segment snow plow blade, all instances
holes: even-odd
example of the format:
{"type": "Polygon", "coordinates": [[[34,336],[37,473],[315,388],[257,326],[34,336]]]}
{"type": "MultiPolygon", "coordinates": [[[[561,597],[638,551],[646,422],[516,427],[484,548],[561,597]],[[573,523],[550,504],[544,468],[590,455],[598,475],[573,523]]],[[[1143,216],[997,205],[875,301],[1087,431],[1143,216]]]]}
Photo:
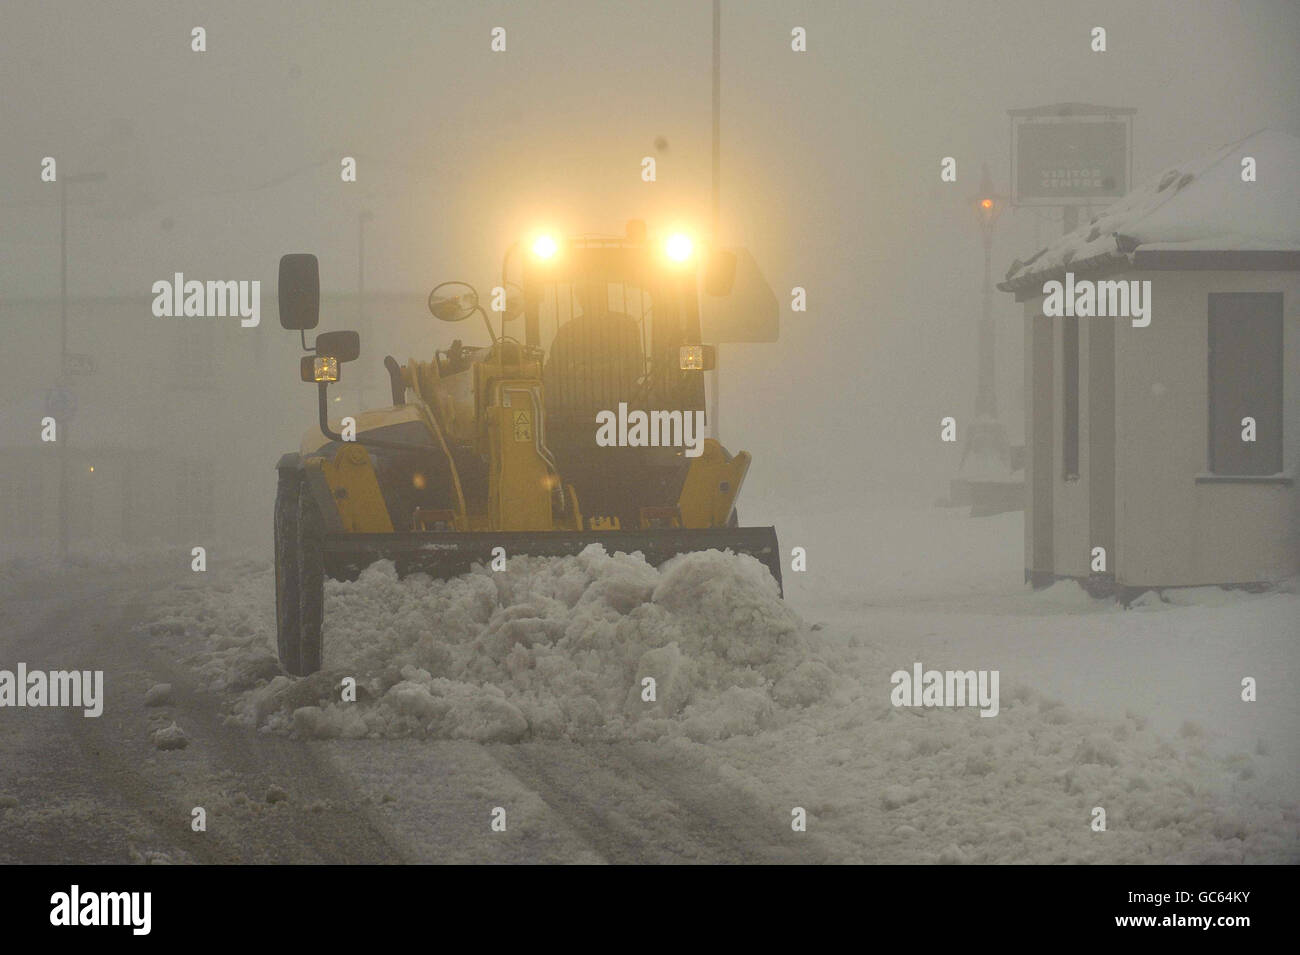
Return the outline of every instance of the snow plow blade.
{"type": "Polygon", "coordinates": [[[353,579],[368,565],[380,559],[393,560],[400,575],[422,572],[443,580],[468,572],[474,563],[489,565],[494,547],[504,547],[507,555],[550,556],[574,556],[593,543],[601,543],[609,553],[642,553],[649,564],[657,566],[678,554],[715,549],[753,556],[768,568],[783,595],[779,547],[774,526],[695,529],[674,528],[632,531],[462,532],[379,534],[326,534],[324,544],[327,574],[338,579],[353,579]]]}

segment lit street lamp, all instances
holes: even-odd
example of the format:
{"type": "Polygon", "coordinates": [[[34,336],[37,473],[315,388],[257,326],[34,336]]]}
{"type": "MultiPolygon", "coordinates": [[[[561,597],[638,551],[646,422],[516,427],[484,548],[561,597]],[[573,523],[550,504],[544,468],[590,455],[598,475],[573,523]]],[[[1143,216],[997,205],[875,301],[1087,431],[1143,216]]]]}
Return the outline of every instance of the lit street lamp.
{"type": "Polygon", "coordinates": [[[982,310],[979,331],[979,360],[977,393],[975,411],[977,418],[997,419],[995,348],[996,339],[992,313],[991,252],[994,227],[1006,204],[1006,196],[996,194],[986,165],[984,165],[979,193],[974,200],[977,220],[981,230],[984,259],[982,310]]]}
{"type": "Polygon", "coordinates": [[[985,165],[978,193],[969,200],[981,233],[984,258],[982,305],[977,334],[977,382],[973,421],[967,425],[957,480],[953,481],[950,499],[953,504],[972,504],[972,515],[998,512],[986,510],[992,498],[1000,499],[1003,491],[1015,491],[1010,448],[1005,426],[998,418],[996,383],[996,330],[992,312],[991,252],[994,227],[1008,201],[1007,197],[995,191],[989,172],[985,165]]]}

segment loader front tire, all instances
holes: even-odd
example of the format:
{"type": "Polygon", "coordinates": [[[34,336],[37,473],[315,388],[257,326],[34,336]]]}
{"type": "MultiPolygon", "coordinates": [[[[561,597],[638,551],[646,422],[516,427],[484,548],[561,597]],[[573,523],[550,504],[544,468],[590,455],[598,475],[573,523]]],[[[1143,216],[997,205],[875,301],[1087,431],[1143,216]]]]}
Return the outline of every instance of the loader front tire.
{"type": "Polygon", "coordinates": [[[294,675],[306,676],[321,669],[323,644],[322,629],[324,602],[324,522],[319,507],[305,486],[298,500],[298,556],[299,619],[298,668],[294,675]]]}
{"type": "Polygon", "coordinates": [[[296,674],[299,669],[300,620],[299,615],[300,596],[299,573],[298,509],[302,483],[300,474],[296,470],[284,469],[279,471],[273,518],[277,650],[281,666],[288,672],[296,674]]]}

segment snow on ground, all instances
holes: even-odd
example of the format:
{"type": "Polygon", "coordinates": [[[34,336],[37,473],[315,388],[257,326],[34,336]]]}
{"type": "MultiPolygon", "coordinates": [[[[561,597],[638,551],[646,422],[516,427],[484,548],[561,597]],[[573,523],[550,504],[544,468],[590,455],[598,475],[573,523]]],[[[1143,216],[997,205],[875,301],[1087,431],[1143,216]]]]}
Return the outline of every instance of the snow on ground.
{"type": "Polygon", "coordinates": [[[169,560],[189,564],[189,549],[156,541],[131,545],[93,540],[78,540],[70,545],[66,562],[59,559],[52,545],[44,542],[35,546],[27,542],[0,541],[0,597],[17,597],[42,591],[51,581],[67,575],[86,571],[127,573],[159,565],[169,560]]]}
{"type": "Polygon", "coordinates": [[[1211,589],[1149,596],[1127,611],[1065,583],[1034,594],[1020,583],[1021,515],[971,519],[958,511],[893,504],[845,514],[829,508],[778,521],[783,549],[808,547],[809,572],[786,575],[788,601],[781,602],[761,566],[749,558],[711,552],[681,557],[658,569],[593,547],[576,558],[515,559],[505,574],[480,570],[452,581],[396,577],[390,564],[376,564],[353,583],[327,582],[325,671],[302,681],[280,676],[275,663],[271,568],[264,561],[241,561],[222,578],[173,591],[152,627],[202,632],[207,648],[191,662],[239,720],[268,732],[304,737],[419,737],[510,743],[536,740],[605,741],[659,747],[686,778],[707,767],[786,820],[795,805],[809,810],[809,828],[840,860],[877,862],[1300,862],[1296,735],[1300,600],[1294,593],[1247,595],[1211,589]],[[974,709],[895,708],[889,674],[920,661],[927,669],[1000,670],[1000,712],[988,719],[974,709]],[[1260,702],[1240,702],[1240,676],[1258,677],[1260,702]],[[357,678],[358,702],[341,703],[339,685],[345,675],[357,678]],[[642,702],[640,679],[658,680],[657,702],[642,702]],[[1107,832],[1091,831],[1094,806],[1106,809],[1107,832]]]}
{"type": "Polygon", "coordinates": [[[973,520],[964,508],[942,508],[919,504],[908,496],[894,496],[869,506],[847,510],[833,502],[812,502],[795,512],[768,514],[761,522],[775,524],[784,554],[799,545],[807,550],[807,573],[784,573],[786,599],[816,619],[829,608],[853,609],[902,601],[910,605],[931,600],[958,600],[992,594],[1023,594],[1023,514],[1009,513],[973,520]]]}
{"type": "Polygon", "coordinates": [[[235,707],[240,718],[263,729],[312,737],[419,736],[487,741],[530,739],[653,739],[676,734],[703,741],[757,730],[775,718],[781,704],[810,701],[829,692],[832,671],[816,657],[819,641],[778,596],[774,581],[755,559],[712,552],[684,555],[655,570],[638,557],[610,556],[595,544],[574,558],[514,558],[506,572],[477,571],[450,581],[433,581],[422,575],[399,580],[390,561],[371,566],[354,582],[327,582],[325,670],[302,681],[276,675],[271,570],[263,565],[217,590],[195,587],[182,590],[183,604],[154,627],[197,629],[210,634],[210,650],[198,664],[213,689],[243,691],[235,707]],[[357,702],[342,702],[340,686],[346,676],[356,679],[357,702]],[[655,702],[642,700],[644,679],[655,679],[655,702]]]}
{"type": "Polygon", "coordinates": [[[1001,669],[1004,679],[1016,679],[1082,710],[1121,719],[1130,708],[1149,719],[1156,730],[1174,735],[1190,720],[1220,752],[1263,746],[1277,756],[1278,768],[1300,774],[1300,695],[1289,689],[1300,683],[1300,601],[1293,584],[1263,595],[1211,587],[1166,590],[1143,595],[1126,611],[1112,601],[1092,598],[1074,582],[1061,582],[1036,593],[1023,584],[1022,513],[971,519],[962,510],[927,507],[903,498],[845,514],[830,509],[777,517],[783,548],[808,543],[809,574],[787,576],[786,595],[792,606],[809,620],[843,633],[862,632],[863,619],[870,617],[874,638],[893,646],[909,661],[1001,669]],[[1262,689],[1258,704],[1242,704],[1240,679],[1252,675],[1262,689]],[[859,529],[865,547],[835,530],[845,522],[859,529]],[[863,567],[855,580],[854,555],[863,567]]]}

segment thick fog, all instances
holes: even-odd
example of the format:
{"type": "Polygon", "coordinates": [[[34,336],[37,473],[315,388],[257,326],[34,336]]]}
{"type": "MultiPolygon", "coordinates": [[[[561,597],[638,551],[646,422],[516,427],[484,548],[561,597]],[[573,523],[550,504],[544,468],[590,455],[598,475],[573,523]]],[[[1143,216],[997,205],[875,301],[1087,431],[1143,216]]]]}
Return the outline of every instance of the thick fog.
{"type": "MultiPolygon", "coordinates": [[[[418,306],[433,284],[448,278],[494,286],[505,246],[541,226],[567,233],[620,232],[629,218],[707,230],[710,210],[711,6],[701,0],[508,2],[82,3],[12,1],[0,13],[0,328],[0,434],[4,493],[33,496],[35,513],[55,500],[32,474],[48,389],[59,385],[60,189],[67,189],[68,350],[92,356],[96,373],[61,380],[78,402],[69,441],[128,477],[135,516],[162,500],[183,508],[188,486],[213,500],[212,531],[258,542],[267,536],[276,461],[314,421],[314,389],[297,381],[297,336],[278,328],[274,303],[277,258],[287,251],[318,253],[326,302],[321,329],[361,327],[367,403],[387,403],[379,366],[385,353],[420,356],[481,328],[440,325],[418,306]],[[150,286],[179,272],[188,278],[261,281],[261,321],[155,318],[150,286]],[[164,450],[194,456],[190,483],[151,482],[151,455],[164,450]],[[358,321],[359,231],[364,230],[365,301],[358,321]],[[657,182],[641,181],[641,157],[657,157],[657,182]],[[357,159],[358,182],[340,181],[343,156],[357,159]],[[60,183],[42,182],[43,158],[55,157],[60,183]],[[507,51],[491,52],[491,30],[505,27],[507,51]],[[192,28],[206,30],[206,52],[191,51],[192,28]]],[[[1000,194],[1009,192],[1009,109],[1072,101],[1134,108],[1133,182],[1267,125],[1295,132],[1300,112],[1300,7],[1291,2],[896,3],[723,0],[721,239],[751,249],[782,305],[780,342],[721,347],[721,440],[755,455],[741,505],[750,521],[890,488],[935,498],[955,473],[960,447],[938,441],[940,418],[972,415],[983,259],[972,203],[985,163],[1000,194]],[[1090,51],[1089,30],[1107,28],[1107,52],[1090,51]],[[956,157],[958,181],[940,182],[940,160],[956,157]],[[792,287],[807,289],[807,312],[790,311],[792,287]],[[792,28],[806,29],[807,52],[791,51],[792,28]]],[[[998,403],[1014,443],[1023,433],[1022,311],[1009,294],[996,292],[998,403]]],[[[993,279],[1062,229],[1057,210],[1016,209],[999,220],[993,245],[993,279]]]]}

